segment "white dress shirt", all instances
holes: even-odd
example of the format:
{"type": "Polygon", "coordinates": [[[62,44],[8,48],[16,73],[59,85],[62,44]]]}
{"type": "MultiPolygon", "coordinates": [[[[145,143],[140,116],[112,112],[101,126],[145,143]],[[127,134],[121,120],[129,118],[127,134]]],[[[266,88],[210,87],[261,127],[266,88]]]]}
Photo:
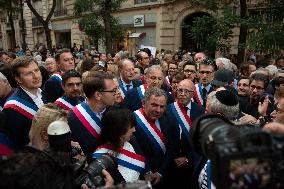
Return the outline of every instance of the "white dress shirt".
{"type": "Polygon", "coordinates": [[[44,104],[42,100],[42,96],[41,94],[42,90],[40,88],[37,90],[37,94],[35,95],[28,91],[22,87],[21,87],[28,95],[34,102],[38,108],[42,107],[44,104]]]}

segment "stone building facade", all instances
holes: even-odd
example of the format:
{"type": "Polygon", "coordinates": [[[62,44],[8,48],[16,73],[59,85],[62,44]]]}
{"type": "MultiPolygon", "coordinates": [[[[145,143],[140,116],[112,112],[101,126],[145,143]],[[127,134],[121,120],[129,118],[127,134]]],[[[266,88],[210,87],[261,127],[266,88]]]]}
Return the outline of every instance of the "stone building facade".
{"type": "MultiPolygon", "coordinates": [[[[183,27],[183,23],[187,20],[205,14],[217,17],[212,13],[205,10],[201,7],[189,6],[186,0],[128,0],[122,3],[121,9],[114,14],[115,17],[119,18],[121,24],[126,30],[125,35],[125,39],[122,43],[126,49],[133,53],[142,45],[155,47],[158,49],[168,49],[174,51],[180,47],[185,48],[190,48],[191,41],[184,36],[183,27]],[[135,18],[138,23],[135,23],[135,18]]],[[[53,17],[51,18],[50,25],[53,45],[61,45],[64,47],[69,47],[74,43],[87,47],[91,46],[89,38],[80,30],[73,13],[73,0],[57,0],[56,8],[53,17]]],[[[31,49],[38,44],[45,43],[45,37],[43,28],[25,4],[24,7],[24,15],[26,31],[26,40],[29,48],[31,49]]],[[[0,36],[0,48],[9,49],[9,28],[4,15],[0,12],[1,19],[0,36]]],[[[33,2],[34,6],[45,19],[51,7],[52,0],[34,0],[33,2]]],[[[22,40],[20,34],[19,19],[15,19],[14,23],[16,30],[16,43],[20,45],[22,40]]],[[[232,41],[233,47],[236,46],[238,39],[238,29],[235,29],[232,41]]],[[[236,54],[237,52],[236,48],[232,48],[232,54],[236,54]]],[[[103,47],[98,49],[103,51],[103,47]]]]}

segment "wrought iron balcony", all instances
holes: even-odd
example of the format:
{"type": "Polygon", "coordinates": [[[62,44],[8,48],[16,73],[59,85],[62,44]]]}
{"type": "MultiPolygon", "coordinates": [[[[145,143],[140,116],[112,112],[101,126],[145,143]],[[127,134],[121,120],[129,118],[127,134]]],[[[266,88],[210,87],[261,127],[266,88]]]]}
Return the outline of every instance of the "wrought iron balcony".
{"type": "Polygon", "coordinates": [[[134,3],[137,4],[142,4],[146,3],[157,2],[157,0],[134,0],[134,3]]]}
{"type": "Polygon", "coordinates": [[[64,9],[55,10],[54,12],[54,17],[57,17],[67,15],[67,9],[66,8],[64,9]]]}

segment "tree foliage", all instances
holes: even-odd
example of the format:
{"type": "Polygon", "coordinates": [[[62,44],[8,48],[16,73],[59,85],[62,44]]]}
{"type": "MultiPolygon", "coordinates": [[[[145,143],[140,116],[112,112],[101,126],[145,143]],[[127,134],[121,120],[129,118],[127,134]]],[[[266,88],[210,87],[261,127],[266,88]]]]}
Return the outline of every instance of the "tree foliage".
{"type": "Polygon", "coordinates": [[[255,7],[256,13],[254,16],[245,14],[250,13],[247,8],[246,1],[244,0],[188,0],[189,4],[196,6],[200,6],[214,12],[218,16],[214,18],[206,16],[196,19],[190,31],[190,35],[197,40],[202,40],[203,50],[213,51],[212,45],[216,43],[216,49],[219,50],[225,54],[227,54],[230,46],[230,41],[231,41],[234,28],[239,27],[241,30],[239,38],[240,39],[238,48],[240,53],[243,49],[248,49],[258,52],[276,54],[280,48],[284,48],[284,28],[283,24],[284,12],[284,0],[270,0],[258,1],[255,7]],[[212,25],[209,30],[204,27],[212,25]],[[222,14],[219,13],[221,9],[222,14]]]}
{"type": "Polygon", "coordinates": [[[114,41],[119,41],[123,40],[123,30],[119,23],[118,19],[110,14],[119,9],[121,4],[125,0],[75,0],[74,5],[74,13],[78,18],[78,22],[81,29],[85,31],[86,35],[92,37],[96,41],[103,40],[105,44],[106,48],[106,52],[112,52],[112,46],[114,41]]]}

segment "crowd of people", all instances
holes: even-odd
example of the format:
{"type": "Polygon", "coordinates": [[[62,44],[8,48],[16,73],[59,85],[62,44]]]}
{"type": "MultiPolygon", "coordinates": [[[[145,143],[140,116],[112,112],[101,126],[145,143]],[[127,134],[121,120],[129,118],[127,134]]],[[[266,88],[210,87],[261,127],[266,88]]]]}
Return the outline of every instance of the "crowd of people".
{"type": "MultiPolygon", "coordinates": [[[[128,51],[119,51],[115,55],[100,53],[94,50],[78,50],[75,43],[71,49],[56,49],[51,53],[32,53],[29,49],[21,53],[0,52],[0,170],[0,182],[9,177],[8,183],[16,179],[17,171],[21,171],[21,166],[28,170],[27,164],[33,170],[40,165],[32,162],[31,151],[25,152],[28,159],[23,157],[22,149],[29,145],[38,150],[34,154],[49,148],[48,133],[48,126],[53,122],[59,120],[65,121],[70,128],[72,140],[81,148],[84,154],[90,162],[106,153],[113,156],[118,166],[119,174],[113,175],[114,183],[132,182],[142,179],[150,180],[154,188],[211,188],[215,186],[208,181],[206,174],[210,161],[195,153],[189,141],[190,129],[195,119],[204,114],[218,114],[232,121],[242,124],[250,124],[261,129],[266,129],[271,132],[283,134],[284,128],[284,53],[274,60],[266,59],[260,55],[250,54],[244,63],[237,66],[234,59],[222,57],[212,60],[203,51],[198,53],[161,51],[152,56],[150,49],[140,49],[135,57],[130,57],[128,51]],[[21,161],[17,154],[25,161],[21,161]]],[[[20,179],[19,184],[30,186],[28,182],[24,182],[20,179]]],[[[62,185],[61,189],[70,187],[70,185],[62,185]]],[[[32,182],[40,182],[32,179],[26,179],[32,182]]],[[[44,178],[42,184],[48,185],[44,178]]],[[[24,175],[20,176],[36,176],[32,174],[24,175]]],[[[35,163],[40,160],[34,158],[35,163]]]]}

